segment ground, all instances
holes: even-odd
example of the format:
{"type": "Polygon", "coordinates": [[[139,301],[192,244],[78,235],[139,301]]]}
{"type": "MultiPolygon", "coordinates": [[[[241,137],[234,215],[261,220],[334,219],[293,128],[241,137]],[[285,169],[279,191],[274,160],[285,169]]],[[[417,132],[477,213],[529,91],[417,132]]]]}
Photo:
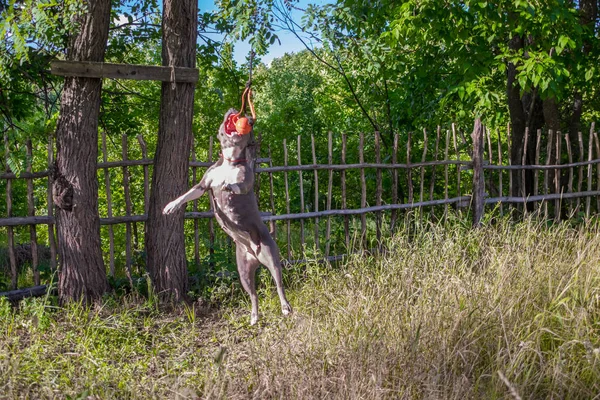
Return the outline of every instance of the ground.
{"type": "Polygon", "coordinates": [[[313,265],[286,271],[286,285],[295,313],[289,318],[281,317],[277,295],[266,274],[260,285],[261,322],[256,326],[249,326],[249,302],[238,284],[218,301],[199,300],[191,306],[165,307],[139,294],[106,297],[101,305],[87,309],[76,304],[58,308],[52,298],[27,300],[16,309],[0,301],[0,398],[345,398],[592,398],[600,393],[600,229],[592,224],[547,226],[534,220],[516,224],[505,220],[474,230],[459,222],[422,227],[399,233],[389,244],[389,253],[378,258],[356,256],[337,266],[313,265]]]}

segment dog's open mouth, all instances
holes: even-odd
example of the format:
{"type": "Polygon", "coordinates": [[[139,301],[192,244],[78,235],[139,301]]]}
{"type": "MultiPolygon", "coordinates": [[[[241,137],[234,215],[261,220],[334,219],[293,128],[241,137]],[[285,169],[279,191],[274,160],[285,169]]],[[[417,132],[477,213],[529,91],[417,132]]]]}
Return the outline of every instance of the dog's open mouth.
{"type": "Polygon", "coordinates": [[[230,136],[234,135],[244,135],[250,133],[252,128],[247,117],[241,117],[237,114],[231,114],[227,119],[225,125],[225,131],[226,135],[230,136]]]}

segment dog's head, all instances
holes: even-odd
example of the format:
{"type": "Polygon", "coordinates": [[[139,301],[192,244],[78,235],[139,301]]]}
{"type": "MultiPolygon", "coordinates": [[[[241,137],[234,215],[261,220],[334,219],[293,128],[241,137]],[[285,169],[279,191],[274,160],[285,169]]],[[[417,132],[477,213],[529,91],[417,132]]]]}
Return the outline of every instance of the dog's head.
{"type": "Polygon", "coordinates": [[[221,144],[221,148],[225,148],[234,146],[242,148],[245,148],[251,140],[254,120],[251,117],[237,116],[238,111],[232,108],[225,113],[223,122],[220,127],[217,136],[221,144]]]}

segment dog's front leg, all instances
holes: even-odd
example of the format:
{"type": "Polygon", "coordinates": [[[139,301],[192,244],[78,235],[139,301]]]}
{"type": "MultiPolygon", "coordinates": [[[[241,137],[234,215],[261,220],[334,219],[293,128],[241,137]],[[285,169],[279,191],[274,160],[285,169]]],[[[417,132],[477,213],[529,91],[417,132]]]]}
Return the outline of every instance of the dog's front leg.
{"type": "Polygon", "coordinates": [[[203,178],[201,182],[193,187],[187,192],[183,195],[167,204],[163,210],[163,214],[172,214],[177,210],[183,205],[188,202],[196,199],[202,196],[206,192],[207,188],[205,185],[205,179],[203,178]]]}

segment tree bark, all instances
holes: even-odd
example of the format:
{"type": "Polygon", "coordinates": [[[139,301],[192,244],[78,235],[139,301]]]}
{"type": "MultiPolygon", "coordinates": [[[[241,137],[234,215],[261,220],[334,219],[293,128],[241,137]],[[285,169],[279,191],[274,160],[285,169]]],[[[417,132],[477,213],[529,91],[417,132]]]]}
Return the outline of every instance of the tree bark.
{"type": "MultiPolygon", "coordinates": [[[[521,95],[521,88],[517,80],[517,65],[508,62],[507,69],[507,95],[511,125],[511,141],[510,156],[512,165],[519,165],[523,163],[524,139],[526,131],[528,127],[528,146],[525,161],[526,166],[534,163],[537,130],[543,126],[543,118],[542,103],[536,89],[521,95]]],[[[533,196],[534,180],[533,170],[526,170],[525,175],[525,187],[523,187],[520,171],[511,171],[513,184],[511,196],[533,196]]],[[[524,38],[516,34],[509,42],[510,49],[516,52],[524,51],[524,38]]],[[[527,203],[527,208],[533,211],[533,203],[527,203]]],[[[511,18],[517,18],[516,16],[511,14],[511,18]]]]}
{"type": "MultiPolygon", "coordinates": [[[[516,79],[517,73],[517,65],[509,62],[507,66],[507,95],[510,119],[511,121],[511,141],[510,156],[512,165],[519,165],[522,161],[522,145],[527,124],[527,115],[523,106],[521,95],[521,89],[516,79]]],[[[518,172],[515,171],[512,178],[513,184],[511,196],[520,196],[522,191],[518,172]]],[[[509,48],[516,52],[521,51],[523,47],[523,37],[516,35],[509,41],[509,48]]]]}
{"type": "MultiPolygon", "coordinates": [[[[98,117],[100,107],[102,80],[93,78],[66,77],[61,102],[61,109],[56,131],[57,147],[57,157],[54,171],[53,194],[56,199],[58,208],[56,216],[60,258],[59,277],[59,297],[62,302],[73,300],[88,302],[99,299],[108,288],[106,273],[102,257],[100,241],[100,227],[98,211],[98,191],[96,167],[98,151],[98,117]]],[[[79,32],[72,40],[68,49],[67,58],[74,61],[103,61],[108,35],[111,4],[110,0],[87,1],[88,10],[80,19],[81,23],[79,32]]]]}
{"type": "MultiPolygon", "coordinates": [[[[576,143],[578,136],[578,134],[581,130],[581,119],[583,112],[583,97],[581,91],[575,90],[573,97],[572,111],[570,124],[569,127],[569,135],[572,143],[576,143]]],[[[599,2],[596,0],[581,0],[579,3],[580,23],[584,29],[591,29],[593,32],[598,16],[598,6],[599,2]]],[[[583,44],[583,52],[584,56],[588,56],[594,44],[589,40],[585,40],[583,44]]],[[[574,149],[574,156],[577,160],[582,156],[579,153],[579,149],[576,145],[574,149]]]]}
{"type": "MultiPolygon", "coordinates": [[[[162,211],[166,204],[187,190],[189,156],[191,147],[194,91],[195,87],[194,83],[175,83],[163,82],[162,89],[158,140],[154,163],[148,220],[146,229],[147,267],[153,282],[155,291],[164,300],[182,301],[186,298],[188,284],[187,263],[185,250],[183,217],[185,209],[180,209],[175,215],[163,216],[162,211]]],[[[197,24],[197,1],[189,0],[163,0],[163,37],[162,58],[164,66],[195,67],[197,24]]]]}

